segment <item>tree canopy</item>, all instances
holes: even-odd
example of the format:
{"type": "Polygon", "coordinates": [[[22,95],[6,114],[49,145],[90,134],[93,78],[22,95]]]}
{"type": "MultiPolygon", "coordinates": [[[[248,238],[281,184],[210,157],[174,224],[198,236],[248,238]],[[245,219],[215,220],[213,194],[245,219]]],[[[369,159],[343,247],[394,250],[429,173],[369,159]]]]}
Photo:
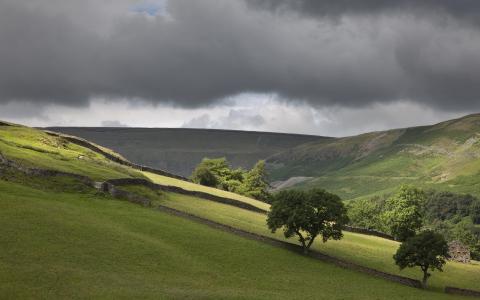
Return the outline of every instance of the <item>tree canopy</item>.
{"type": "Polygon", "coordinates": [[[330,239],[341,239],[343,236],[341,229],[348,221],[346,209],[341,200],[338,196],[327,192],[321,189],[306,191],[290,190],[282,191],[275,195],[267,220],[267,224],[272,233],[283,227],[284,236],[288,239],[296,234],[306,254],[315,239],[320,233],[324,242],[330,239]]]}
{"type": "Polygon", "coordinates": [[[243,183],[239,189],[240,193],[252,198],[260,200],[266,202],[270,202],[271,196],[268,191],[269,185],[266,179],[267,176],[265,168],[265,161],[260,160],[251,170],[245,173],[243,183]]]}
{"type": "Polygon", "coordinates": [[[423,273],[423,278],[422,283],[424,288],[426,287],[427,281],[431,275],[428,271],[432,271],[436,270],[443,271],[443,267],[446,263],[446,259],[449,258],[448,250],[448,245],[443,236],[432,231],[424,231],[417,235],[409,238],[401,244],[393,258],[394,258],[396,264],[402,269],[409,267],[420,267],[423,273]]]}
{"type": "Polygon", "coordinates": [[[213,158],[215,159],[204,158],[200,164],[196,167],[191,176],[192,181],[196,183],[238,193],[259,200],[266,202],[270,202],[271,196],[268,191],[269,187],[267,180],[267,174],[265,168],[265,161],[261,160],[249,171],[246,171],[241,168],[232,169],[225,158],[213,158]]]}
{"type": "MultiPolygon", "coordinates": [[[[480,223],[480,200],[472,195],[441,191],[426,191],[424,200],[420,199],[421,208],[420,211],[423,221],[422,227],[439,233],[443,235],[447,241],[458,240],[470,248],[472,258],[476,260],[480,259],[480,223]]],[[[391,227],[387,226],[392,224],[384,220],[394,214],[386,214],[385,212],[392,209],[391,205],[386,206],[386,202],[396,196],[394,195],[380,195],[367,199],[363,199],[352,201],[348,204],[348,212],[350,221],[350,225],[370,229],[391,233],[391,227]]],[[[415,211],[418,212],[418,207],[415,203],[415,211]]]]}
{"type": "Polygon", "coordinates": [[[416,231],[422,227],[422,205],[425,200],[425,193],[421,190],[411,186],[400,186],[400,188],[396,194],[388,199],[385,204],[384,212],[381,217],[383,223],[388,232],[394,236],[398,241],[404,241],[409,237],[415,235],[416,231]]]}

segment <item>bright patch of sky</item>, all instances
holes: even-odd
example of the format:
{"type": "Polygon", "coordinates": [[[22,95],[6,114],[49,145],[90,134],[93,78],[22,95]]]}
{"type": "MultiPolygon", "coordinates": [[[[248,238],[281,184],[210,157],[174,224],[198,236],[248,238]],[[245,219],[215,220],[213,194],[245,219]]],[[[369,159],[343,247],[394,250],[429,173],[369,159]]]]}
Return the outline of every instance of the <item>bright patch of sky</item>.
{"type": "Polygon", "coordinates": [[[130,11],[139,13],[143,13],[148,15],[150,16],[165,15],[167,14],[166,9],[166,0],[157,0],[155,1],[141,1],[134,4],[130,6],[130,11]]]}
{"type": "Polygon", "coordinates": [[[274,94],[257,94],[245,93],[224,99],[219,104],[193,109],[174,107],[163,104],[156,105],[140,100],[123,99],[108,100],[100,98],[92,99],[88,107],[72,107],[57,105],[46,105],[39,111],[36,106],[16,102],[0,105],[0,120],[40,127],[55,126],[158,127],[172,127],[226,129],[296,133],[329,136],[348,136],[372,131],[432,124],[464,115],[468,112],[438,112],[428,107],[407,101],[385,104],[376,104],[360,108],[332,107],[313,107],[305,103],[285,101],[274,94]]]}

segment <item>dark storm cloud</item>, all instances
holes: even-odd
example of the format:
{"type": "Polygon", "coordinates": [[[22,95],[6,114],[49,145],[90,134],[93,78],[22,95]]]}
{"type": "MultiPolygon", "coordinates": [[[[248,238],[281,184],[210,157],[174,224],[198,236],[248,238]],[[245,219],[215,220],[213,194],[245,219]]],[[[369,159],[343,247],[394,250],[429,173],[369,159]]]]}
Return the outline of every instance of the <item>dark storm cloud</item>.
{"type": "Polygon", "coordinates": [[[93,96],[111,99],[142,99],[154,102],[166,102],[185,107],[196,107],[210,104],[224,97],[246,92],[275,93],[289,101],[307,101],[313,105],[358,107],[376,102],[391,102],[405,99],[441,109],[473,109],[479,107],[480,83],[480,31],[474,23],[478,20],[478,1],[259,1],[246,3],[242,0],[174,0],[168,2],[164,14],[154,16],[130,11],[132,3],[128,1],[62,1],[58,0],[26,1],[0,0],[0,101],[25,100],[42,104],[57,103],[69,105],[86,105],[93,96]],[[301,12],[296,16],[277,12],[287,10],[301,12]],[[464,26],[468,20],[473,26],[464,26]]]}
{"type": "Polygon", "coordinates": [[[433,15],[440,16],[449,16],[464,21],[468,21],[476,24],[480,24],[480,1],[474,0],[364,0],[360,1],[356,0],[337,0],[333,1],[317,0],[246,0],[253,7],[266,9],[271,11],[282,12],[295,11],[309,16],[318,17],[325,17],[336,18],[343,15],[370,15],[396,13],[412,14],[419,16],[433,15]]]}

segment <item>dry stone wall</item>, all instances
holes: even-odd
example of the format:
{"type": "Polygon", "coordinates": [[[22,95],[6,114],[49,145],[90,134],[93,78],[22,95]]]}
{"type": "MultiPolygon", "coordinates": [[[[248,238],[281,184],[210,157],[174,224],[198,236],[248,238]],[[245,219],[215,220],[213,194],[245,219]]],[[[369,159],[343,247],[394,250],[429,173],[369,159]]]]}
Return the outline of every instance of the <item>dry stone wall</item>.
{"type": "Polygon", "coordinates": [[[476,291],[472,290],[458,288],[452,287],[446,287],[445,289],[445,293],[458,295],[474,297],[479,297],[480,299],[480,291],[476,291]]]}
{"type": "MultiPolygon", "coordinates": [[[[263,210],[243,202],[199,192],[188,191],[175,187],[158,185],[143,179],[129,178],[109,180],[105,182],[95,182],[89,178],[81,175],[52,170],[46,170],[26,168],[9,160],[0,153],[0,164],[11,167],[30,175],[37,176],[69,176],[80,180],[85,183],[102,191],[110,194],[114,197],[145,206],[151,206],[150,200],[146,198],[130,192],[119,189],[117,186],[136,184],[140,184],[153,189],[178,193],[199,197],[206,196],[211,200],[232,205],[251,210],[266,213],[263,210]]],[[[206,224],[212,227],[223,230],[248,238],[264,242],[279,247],[285,248],[298,253],[302,252],[301,247],[287,242],[260,235],[222,224],[190,214],[160,205],[158,209],[165,212],[206,224]]],[[[387,273],[340,259],[315,251],[311,251],[309,256],[316,259],[335,264],[340,267],[353,270],[381,278],[404,285],[417,288],[421,287],[420,281],[405,277],[387,273]]],[[[459,289],[449,288],[447,292],[454,293],[460,293],[459,289]]],[[[464,289],[460,291],[466,293],[464,289]]]]}
{"type": "MultiPolygon", "coordinates": [[[[297,253],[303,253],[303,249],[298,245],[293,244],[243,230],[216,222],[203,218],[171,208],[163,206],[159,206],[158,209],[162,211],[181,217],[187,218],[194,221],[205,224],[211,227],[222,230],[247,238],[259,241],[278,247],[284,248],[297,253]]],[[[422,288],[421,281],[405,277],[387,273],[346,261],[315,251],[310,251],[308,255],[312,258],[331,263],[343,268],[353,270],[373,276],[382,278],[389,281],[416,288],[422,288]]]]}
{"type": "Polygon", "coordinates": [[[359,233],[361,234],[375,236],[391,240],[395,240],[394,237],[386,233],[374,230],[373,230],[345,225],[343,228],[343,230],[355,233],[359,233]]]}
{"type": "Polygon", "coordinates": [[[253,205],[240,201],[228,198],[217,196],[203,192],[186,190],[175,186],[161,185],[153,183],[144,179],[136,178],[123,178],[121,179],[114,179],[106,181],[106,184],[110,184],[114,186],[137,185],[141,185],[147,187],[151,189],[180,194],[196,197],[220,203],[229,205],[248,210],[254,212],[266,214],[266,211],[253,205]]]}
{"type": "Polygon", "coordinates": [[[49,131],[44,131],[48,134],[55,136],[60,137],[70,142],[86,148],[91,150],[102,155],[106,158],[112,161],[122,165],[128,166],[141,171],[145,171],[159,175],[166,176],[186,181],[190,181],[187,178],[162,170],[151,168],[146,166],[138,165],[111,154],[105,151],[91,143],[85,140],[76,137],[63,135],[58,133],[49,131]]]}

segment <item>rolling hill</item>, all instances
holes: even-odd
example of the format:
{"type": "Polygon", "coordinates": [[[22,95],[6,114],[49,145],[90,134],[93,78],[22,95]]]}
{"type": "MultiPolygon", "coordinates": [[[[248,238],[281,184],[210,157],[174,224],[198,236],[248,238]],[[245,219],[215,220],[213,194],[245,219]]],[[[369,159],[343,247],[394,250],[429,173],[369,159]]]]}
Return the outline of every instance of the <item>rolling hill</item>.
{"type": "Polygon", "coordinates": [[[282,299],[306,298],[351,299],[459,299],[438,292],[424,291],[404,286],[294,254],[289,251],[232,235],[194,222],[98,194],[94,190],[86,188],[80,193],[77,186],[71,189],[43,181],[35,185],[1,179],[0,184],[1,197],[0,202],[0,294],[3,299],[97,299],[282,299]]]}
{"type": "Polygon", "coordinates": [[[251,168],[257,161],[307,142],[326,139],[322,137],[305,135],[224,130],[157,128],[103,128],[69,127],[51,127],[50,130],[81,137],[115,150],[133,162],[161,169],[184,176],[189,176],[197,164],[205,157],[215,158],[220,157],[226,157],[233,167],[251,168]]]}
{"type": "Polygon", "coordinates": [[[356,136],[306,143],[268,158],[271,177],[275,180],[286,180],[292,177],[301,176],[313,177],[308,180],[300,182],[296,187],[307,188],[315,186],[325,188],[340,195],[345,199],[352,199],[379,193],[387,193],[402,183],[410,183],[427,188],[473,194],[480,197],[480,115],[476,114],[434,125],[368,133],[356,136]]]}
{"type": "Polygon", "coordinates": [[[480,196],[480,115],[475,114],[433,125],[374,132],[343,138],[329,138],[312,136],[270,133],[214,130],[186,129],[98,128],[52,128],[53,130],[86,138],[115,150],[134,162],[152,166],[183,175],[188,175],[202,158],[226,156],[233,166],[251,167],[258,159],[266,159],[270,177],[270,181],[281,188],[300,188],[321,187],[338,194],[344,199],[353,199],[389,192],[401,184],[410,183],[429,189],[446,190],[480,196]]]}
{"type": "MultiPolygon", "coordinates": [[[[260,299],[322,298],[335,299],[458,299],[441,293],[445,285],[475,289],[480,275],[479,263],[467,265],[449,262],[444,274],[435,273],[430,291],[420,290],[305,256],[265,243],[260,239],[249,239],[233,233],[243,230],[283,241],[282,235],[271,235],[265,228],[265,215],[235,206],[168,191],[154,190],[133,184],[118,188],[148,199],[149,205],[142,207],[101,191],[97,183],[119,178],[148,181],[235,199],[268,210],[267,204],[226,192],[194,185],[188,182],[139,170],[110,160],[105,156],[67,140],[61,136],[54,136],[39,130],[9,124],[0,126],[0,293],[7,298],[192,298],[215,299],[223,298],[260,299]],[[165,213],[162,207],[176,209],[190,216],[198,216],[230,227],[230,231],[226,231],[186,218],[165,213]]],[[[398,244],[394,242],[375,237],[346,232],[344,240],[338,242],[316,243],[314,249],[347,261],[394,274],[416,278],[420,275],[411,270],[401,272],[392,264],[391,257],[398,244]]]]}

